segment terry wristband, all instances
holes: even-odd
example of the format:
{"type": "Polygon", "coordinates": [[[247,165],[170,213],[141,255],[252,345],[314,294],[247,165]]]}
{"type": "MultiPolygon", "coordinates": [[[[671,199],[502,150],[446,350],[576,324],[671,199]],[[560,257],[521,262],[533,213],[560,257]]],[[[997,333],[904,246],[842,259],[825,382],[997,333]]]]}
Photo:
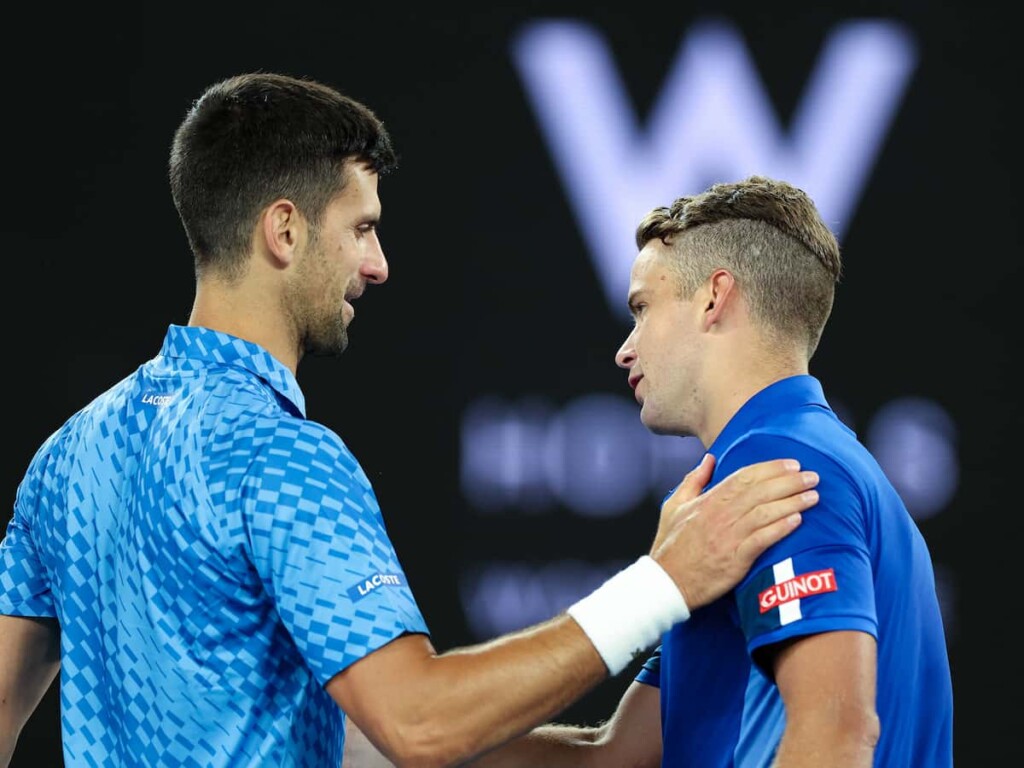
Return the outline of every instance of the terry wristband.
{"type": "Polygon", "coordinates": [[[659,641],[662,635],[675,624],[687,620],[691,614],[681,592],[666,571],[650,556],[645,555],[610,578],[597,589],[568,608],[567,612],[580,626],[587,635],[604,661],[611,675],[617,675],[636,657],[659,641]]]}

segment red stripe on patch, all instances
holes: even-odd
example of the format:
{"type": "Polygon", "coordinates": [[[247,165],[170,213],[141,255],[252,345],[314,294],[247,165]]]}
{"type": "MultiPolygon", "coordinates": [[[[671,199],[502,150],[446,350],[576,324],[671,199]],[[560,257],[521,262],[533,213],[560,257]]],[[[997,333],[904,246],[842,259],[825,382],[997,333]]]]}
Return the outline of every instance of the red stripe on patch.
{"type": "Polygon", "coordinates": [[[807,596],[837,591],[837,585],[833,569],[830,568],[801,575],[771,587],[761,592],[758,596],[759,607],[762,614],[788,602],[807,596]]]}

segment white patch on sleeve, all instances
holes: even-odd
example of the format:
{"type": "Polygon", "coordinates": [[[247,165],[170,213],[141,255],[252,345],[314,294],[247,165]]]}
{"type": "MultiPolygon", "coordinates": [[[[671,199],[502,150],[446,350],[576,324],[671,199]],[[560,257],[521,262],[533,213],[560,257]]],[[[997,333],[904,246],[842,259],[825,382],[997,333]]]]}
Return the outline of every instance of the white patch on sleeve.
{"type": "MultiPolygon", "coordinates": [[[[789,624],[802,618],[802,615],[799,598],[791,601],[784,603],[779,606],[779,615],[780,625],[784,626],[789,624]]],[[[792,558],[788,558],[773,566],[774,579],[776,584],[780,584],[794,579],[795,575],[792,558]]]]}

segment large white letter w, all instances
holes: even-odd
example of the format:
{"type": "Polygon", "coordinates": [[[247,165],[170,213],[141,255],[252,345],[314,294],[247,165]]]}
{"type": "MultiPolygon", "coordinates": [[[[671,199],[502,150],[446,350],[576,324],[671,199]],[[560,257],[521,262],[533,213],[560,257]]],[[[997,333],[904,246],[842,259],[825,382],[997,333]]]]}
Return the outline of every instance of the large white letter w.
{"type": "Polygon", "coordinates": [[[753,172],[784,179],[806,189],[838,237],[843,235],[917,60],[910,33],[897,24],[878,20],[846,22],[831,32],[792,119],[788,137],[781,128],[738,31],[722,20],[699,23],[691,28],[648,119],[646,130],[641,129],[602,38],[585,24],[564,20],[535,22],[524,27],[513,41],[513,58],[533,106],[612,310],[624,313],[629,271],[636,250],[632,235],[642,216],[655,206],[668,205],[679,196],[697,193],[711,182],[737,180],[753,172]]]}

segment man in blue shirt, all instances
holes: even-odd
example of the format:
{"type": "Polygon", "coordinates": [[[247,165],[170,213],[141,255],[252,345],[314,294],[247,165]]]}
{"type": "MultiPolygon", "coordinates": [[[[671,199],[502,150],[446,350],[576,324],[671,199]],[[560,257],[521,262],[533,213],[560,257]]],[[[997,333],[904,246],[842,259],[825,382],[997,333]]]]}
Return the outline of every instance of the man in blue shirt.
{"type": "Polygon", "coordinates": [[[549,724],[474,763],[481,768],[586,766],[590,768],[680,768],[822,768],[949,768],[952,764],[952,694],[951,677],[930,554],[918,528],[872,456],[830,408],[819,381],[808,370],[831,309],[841,267],[839,246],[806,193],[782,181],[754,176],[736,183],[723,183],[650,212],[636,230],[639,253],[632,269],[628,300],[636,324],[616,356],[641,407],[641,422],[658,434],[695,435],[717,460],[712,486],[739,467],[778,456],[793,456],[818,473],[821,502],[797,531],[767,549],[736,588],[666,633],[607,723],[595,729],[549,724]]]}
{"type": "Polygon", "coordinates": [[[379,177],[396,164],[388,133],[372,111],[321,83],[256,72],[216,82],[194,103],[174,135],[169,170],[172,194],[195,259],[196,293],[188,325],[170,325],[158,354],[64,422],[38,449],[17,491],[13,516],[0,547],[0,766],[9,763],[20,730],[59,671],[64,761],[74,766],[339,766],[347,717],[395,764],[439,765],[460,763],[545,721],[656,641],[663,632],[734,585],[765,547],[793,531],[816,500],[816,475],[780,458],[738,472],[718,489],[700,493],[711,477],[713,460],[689,474],[662,510],[652,550],[558,617],[480,646],[437,652],[389,537],[368,476],[336,432],[309,419],[295,373],[304,354],[335,355],[346,348],[354,303],[368,285],[384,283],[389,271],[377,234],[379,177]]]}

